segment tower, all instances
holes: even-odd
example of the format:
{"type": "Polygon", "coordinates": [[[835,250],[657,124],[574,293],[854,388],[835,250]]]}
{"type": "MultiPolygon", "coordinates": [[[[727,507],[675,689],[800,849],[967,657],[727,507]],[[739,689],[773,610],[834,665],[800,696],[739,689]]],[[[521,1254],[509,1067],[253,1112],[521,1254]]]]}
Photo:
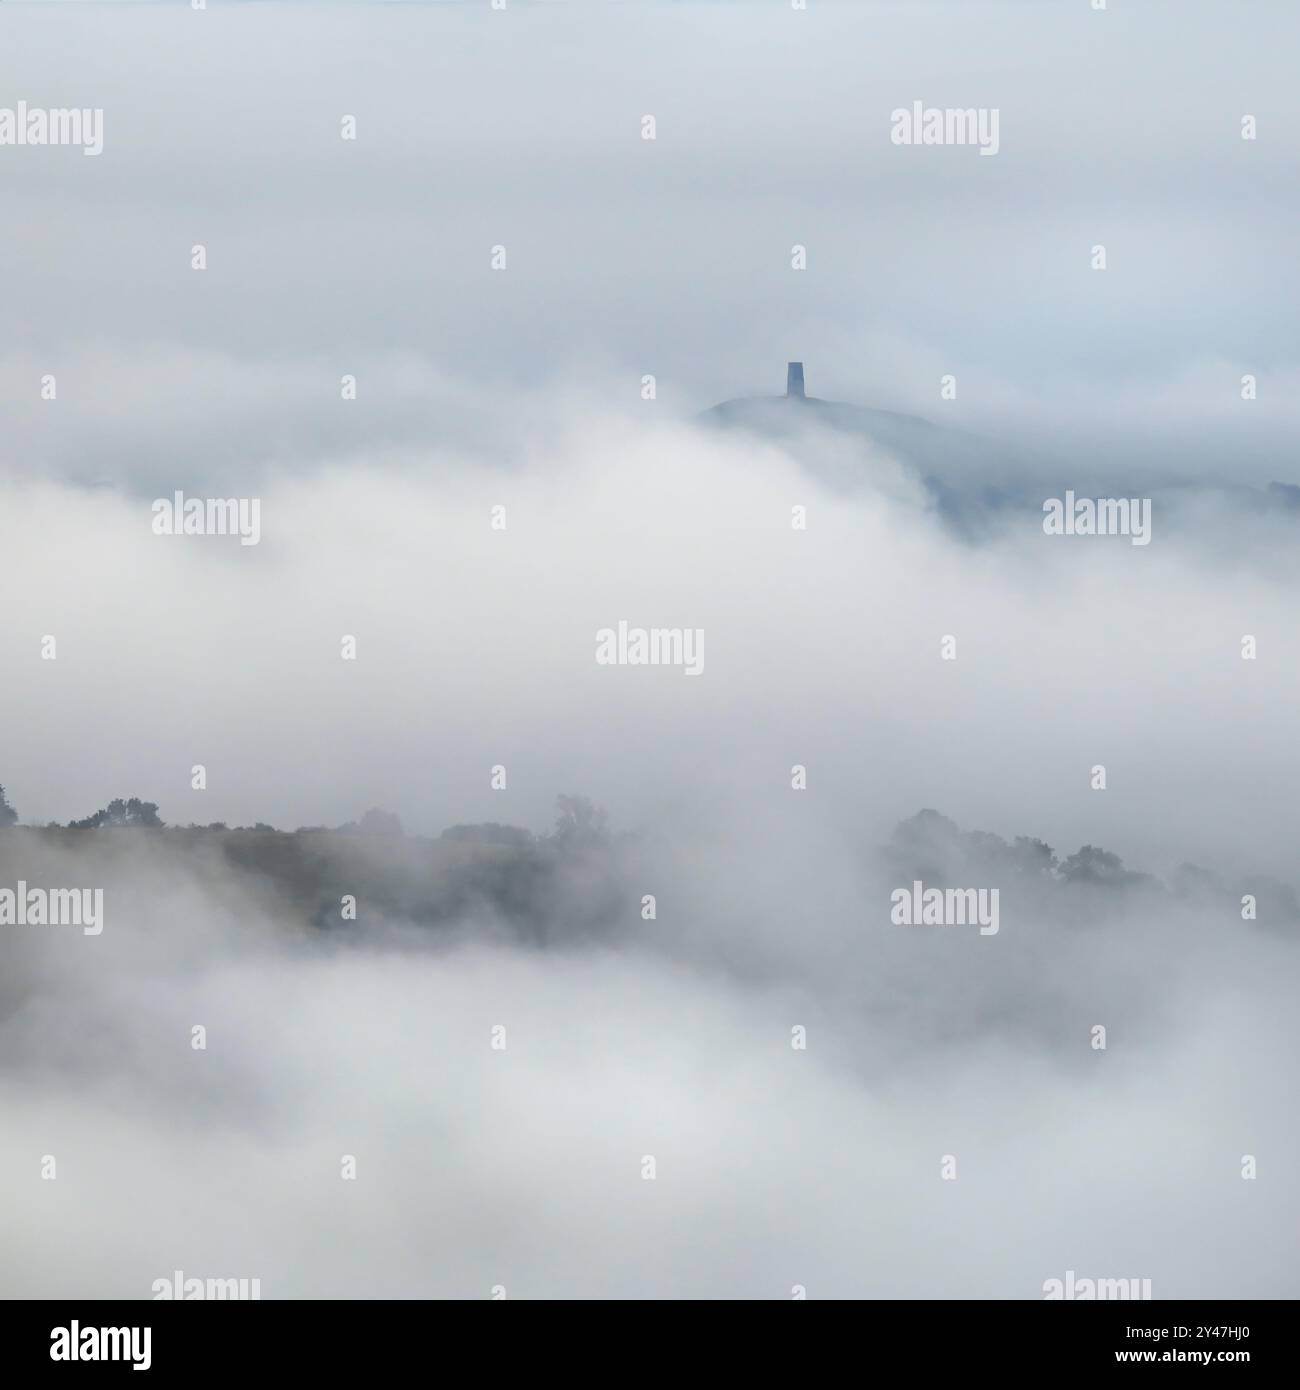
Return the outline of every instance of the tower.
{"type": "Polygon", "coordinates": [[[801,400],[805,399],[804,375],[802,362],[793,361],[788,363],[786,397],[801,400]]]}

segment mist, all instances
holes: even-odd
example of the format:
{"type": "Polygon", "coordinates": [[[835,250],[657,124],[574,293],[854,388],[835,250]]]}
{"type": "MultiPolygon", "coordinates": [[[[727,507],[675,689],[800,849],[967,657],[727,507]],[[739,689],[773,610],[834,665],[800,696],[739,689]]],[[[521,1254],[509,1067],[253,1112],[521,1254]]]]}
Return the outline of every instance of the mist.
{"type": "Polygon", "coordinates": [[[104,151],[2,148],[7,335],[0,345],[0,777],[1,889],[103,889],[105,928],[0,924],[0,1183],[7,1193],[4,1297],[144,1298],[171,1274],[258,1278],[265,1298],[1037,1298],[1064,1273],[1151,1279],[1156,1298],[1297,1297],[1294,1074],[1300,876],[1295,871],[1297,629],[1296,87],[1293,7],[964,4],[511,4],[3,5],[0,102],[104,108],[104,151]],[[1001,110],[999,154],[891,146],[890,110],[916,100],[1001,110]],[[1043,505],[1066,494],[1149,500],[1151,538],[1048,534],[1043,505]],[[259,536],[157,534],[157,504],[176,497],[257,500],[259,536]],[[600,633],[620,627],[700,633],[701,666],[601,664],[600,633]],[[891,920],[893,893],[997,889],[998,928],[891,920]],[[69,828],[125,797],[155,803],[166,827],[69,828]],[[791,360],[826,410],[776,399],[791,360]],[[890,411],[893,434],[852,422],[890,411]]]}

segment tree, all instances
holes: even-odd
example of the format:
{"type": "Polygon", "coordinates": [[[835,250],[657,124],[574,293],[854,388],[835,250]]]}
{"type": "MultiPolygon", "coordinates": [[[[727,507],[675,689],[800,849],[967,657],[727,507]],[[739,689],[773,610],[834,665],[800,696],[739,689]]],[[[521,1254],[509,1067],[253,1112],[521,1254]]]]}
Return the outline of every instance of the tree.
{"type": "Polygon", "coordinates": [[[18,818],[17,812],[8,804],[3,785],[0,785],[0,828],[4,828],[17,822],[18,818]]]}
{"type": "Polygon", "coordinates": [[[1086,844],[1080,850],[1063,861],[1060,867],[1063,878],[1070,883],[1085,883],[1110,887],[1125,887],[1148,881],[1151,876],[1124,869],[1121,858],[1112,852],[1086,844]]]}
{"type": "Polygon", "coordinates": [[[1032,875],[1049,875],[1057,868],[1057,859],[1052,847],[1040,839],[1032,837],[1018,836],[1014,840],[1013,859],[1022,872],[1032,875]]]}
{"type": "Polygon", "coordinates": [[[371,808],[364,813],[357,828],[359,834],[393,837],[403,837],[403,828],[398,815],[375,808],[371,808]]]}
{"type": "Polygon", "coordinates": [[[439,838],[444,841],[497,845],[513,848],[523,848],[530,844],[533,837],[527,829],[491,822],[476,824],[457,824],[443,830],[439,838]]]}
{"type": "Polygon", "coordinates": [[[160,827],[165,823],[158,817],[158,804],[134,798],[124,801],[119,798],[110,802],[107,807],[82,820],[69,822],[69,829],[97,829],[105,826],[114,827],[160,827]]]}
{"type": "Polygon", "coordinates": [[[607,819],[605,811],[583,796],[558,795],[556,800],[557,817],[552,839],[562,847],[580,847],[602,843],[607,837],[607,819]]]}
{"type": "Polygon", "coordinates": [[[396,814],[376,808],[371,808],[365,812],[359,822],[349,821],[336,828],[339,834],[391,837],[401,838],[404,834],[400,819],[396,814]]]}

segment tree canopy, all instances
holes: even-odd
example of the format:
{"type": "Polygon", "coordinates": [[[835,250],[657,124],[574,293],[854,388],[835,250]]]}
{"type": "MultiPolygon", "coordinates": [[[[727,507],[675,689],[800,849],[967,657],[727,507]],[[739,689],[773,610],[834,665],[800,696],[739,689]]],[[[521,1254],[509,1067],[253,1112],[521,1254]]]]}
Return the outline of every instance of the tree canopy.
{"type": "Polygon", "coordinates": [[[140,801],[137,797],[124,800],[119,798],[112,801],[106,807],[86,818],[69,822],[69,829],[97,829],[103,827],[160,827],[165,823],[159,818],[157,803],[140,801]]]}

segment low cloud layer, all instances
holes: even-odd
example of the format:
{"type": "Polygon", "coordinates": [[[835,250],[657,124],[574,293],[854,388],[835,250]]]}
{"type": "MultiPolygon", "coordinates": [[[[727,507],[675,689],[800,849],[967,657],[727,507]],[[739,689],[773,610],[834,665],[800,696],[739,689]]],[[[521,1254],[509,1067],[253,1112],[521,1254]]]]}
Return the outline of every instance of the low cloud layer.
{"type": "MultiPolygon", "coordinates": [[[[356,854],[392,865],[383,845],[347,849],[361,920],[312,930],[263,876],[235,868],[217,836],[183,841],[180,832],[11,833],[0,845],[7,875],[21,863],[34,881],[107,880],[108,929],[94,941],[55,928],[8,936],[3,1018],[6,1187],[27,1193],[8,1244],[5,1292],[142,1297],[171,1271],[262,1279],[263,1296],[508,1296],[787,1296],[800,1284],[813,1296],[1039,1297],[1045,1279],[1077,1273],[1151,1279],[1157,1296],[1281,1296],[1294,1292],[1294,1194],[1283,1167],[1296,1127],[1276,1098],[1293,1045],[1294,934],[1249,924],[1211,899],[1175,900],[1159,888],[1025,880],[929,817],[882,849],[854,851],[796,829],[727,844],[672,835],[593,846],[554,869],[556,924],[578,922],[613,888],[594,933],[561,926],[540,946],[492,895],[456,922],[387,918],[356,854]],[[888,923],[888,886],[916,870],[945,881],[958,870],[1007,893],[997,937],[958,927],[901,929],[888,923]],[[658,889],[658,920],[642,921],[639,894],[658,889]],[[1242,1154],[1258,1156],[1259,1179],[1241,1181],[1242,1154]],[[44,1155],[57,1159],[56,1182],[36,1177],[44,1155]],[[340,1180],[345,1154],[357,1160],[356,1181],[340,1180]],[[206,1028],[206,1049],[190,1048],[193,1025],[206,1028]],[[1106,1051],[1091,1045],[1096,1024],[1108,1027],[1106,1051]]],[[[435,849],[410,846],[410,858],[439,863],[435,849]]],[[[342,854],[318,838],[315,856],[342,854]]]]}
{"type": "Polygon", "coordinates": [[[542,829],[557,790],[582,790],[631,827],[667,815],[728,818],[754,806],[887,827],[922,803],[1011,835],[1026,822],[1059,842],[1101,841],[1156,865],[1226,854],[1261,867],[1284,862],[1289,846],[1294,569],[1285,514],[1233,515],[1248,543],[1229,556],[1215,554],[1216,512],[1170,527],[1157,501],[1147,547],[1120,537],[1048,536],[1032,511],[1016,512],[980,545],[954,535],[914,471],[856,439],[803,440],[794,448],[660,420],[555,411],[531,444],[490,460],[459,451],[276,478],[260,491],[262,538],[153,535],[149,497],[48,483],[4,485],[3,542],[11,567],[30,581],[8,599],[4,641],[10,718],[32,733],[9,752],[4,782],[29,823],[84,817],[115,794],[156,800],[169,821],[336,825],[379,803],[425,834],[459,821],[502,820],[542,829]],[[597,665],[596,633],[619,623],[705,630],[705,674],[597,665]],[[825,479],[826,463],[857,472],[852,491],[825,479]],[[808,767],[808,794],[791,797],[792,765],[808,767]],[[1093,766],[1107,767],[1107,791],[1090,790],[1093,766]],[[194,765],[207,768],[207,791],[190,790],[194,765]],[[1242,637],[1256,638],[1258,658],[1242,660],[1242,637]],[[344,636],[356,637],[357,660],[342,660],[344,636]],[[492,790],[492,767],[506,768],[506,790],[492,790]],[[807,530],[792,528],[793,507],[806,507],[807,530]],[[56,659],[41,659],[44,636],[56,638],[56,659]]]}

